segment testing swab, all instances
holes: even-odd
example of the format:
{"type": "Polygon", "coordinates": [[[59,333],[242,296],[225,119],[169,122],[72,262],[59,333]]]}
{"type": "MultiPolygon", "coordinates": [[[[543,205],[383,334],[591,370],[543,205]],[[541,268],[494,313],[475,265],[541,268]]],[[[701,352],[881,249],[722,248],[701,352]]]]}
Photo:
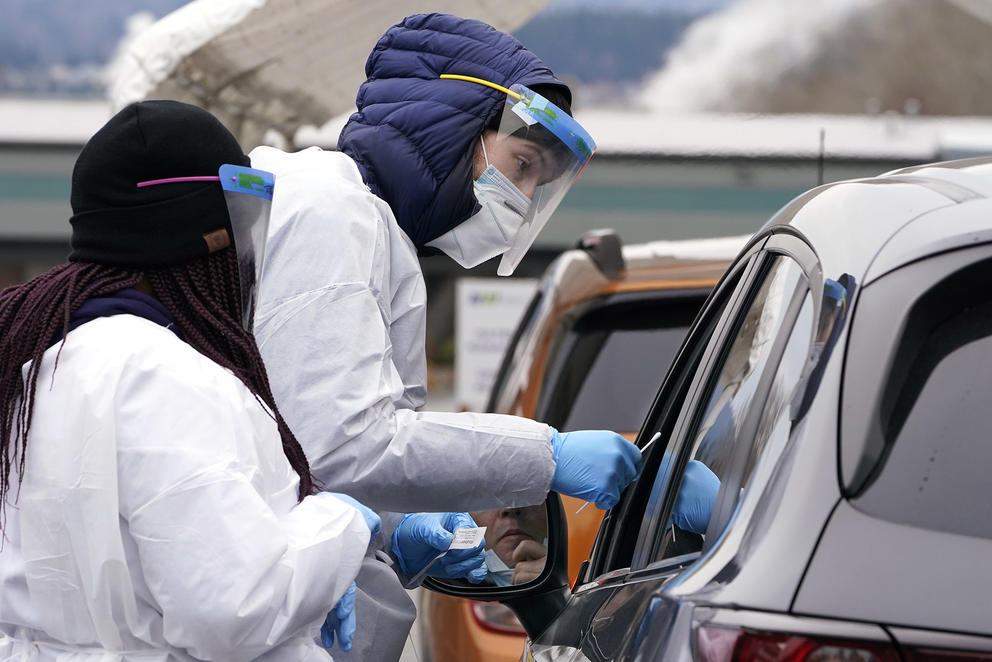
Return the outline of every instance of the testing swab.
{"type": "MultiPolygon", "coordinates": [[[[641,448],[642,455],[651,445],[661,437],[661,432],[657,431],[651,438],[643,448],[641,448]]],[[[578,509],[575,514],[581,513],[591,502],[588,501],[578,509]]]]}

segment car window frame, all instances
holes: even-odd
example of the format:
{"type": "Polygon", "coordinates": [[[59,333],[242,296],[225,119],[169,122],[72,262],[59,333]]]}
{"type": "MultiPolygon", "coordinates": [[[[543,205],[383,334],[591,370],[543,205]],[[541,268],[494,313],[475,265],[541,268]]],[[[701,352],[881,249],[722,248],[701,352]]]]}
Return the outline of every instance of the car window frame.
{"type": "MultiPolygon", "coordinates": [[[[607,513],[594,543],[588,566],[580,577],[580,582],[588,582],[593,578],[625,572],[642,573],[649,565],[645,553],[635,554],[623,540],[636,534],[635,550],[645,549],[643,541],[660,528],[657,522],[641,536],[641,523],[645,518],[655,482],[662,480],[668,493],[679,457],[673,442],[678,441],[680,450],[685,442],[687,411],[695,411],[701,390],[712,372],[714,359],[727,346],[730,321],[737,319],[756,291],[755,280],[762,275],[759,270],[768,260],[767,253],[777,253],[789,257],[798,264],[805,279],[805,289],[799,282],[793,295],[798,306],[791,317],[786,338],[790,337],[806,293],[814,293],[814,320],[819,316],[820,304],[815,294],[822,291],[823,281],[818,259],[806,238],[789,227],[778,227],[752,239],[715,287],[690,331],[659,391],[637,437],[637,446],[643,447],[655,430],[670,428],[667,443],[655,445],[645,457],[641,479],[625,492],[619,505],[607,513]]],[[[672,560],[685,565],[699,557],[697,553],[672,560]]],[[[774,359],[777,367],[788,340],[776,352],[774,359]]],[[[674,499],[670,499],[661,515],[666,516],[674,499]]]]}
{"type": "Polygon", "coordinates": [[[739,325],[737,323],[751,306],[757,289],[766,277],[771,262],[763,249],[754,259],[747,274],[734,293],[735,300],[725,309],[718,326],[708,340],[705,357],[696,366],[689,391],[679,407],[658,475],[652,485],[650,497],[641,518],[642,524],[638,531],[630,566],[635,572],[656,562],[657,548],[666,533],[668,515],[674,502],[674,494],[670,496],[672,483],[685,472],[695,437],[691,432],[697,429],[702,410],[701,403],[708,394],[718,366],[723,366],[739,325]]]}
{"type": "MultiPolygon", "coordinates": [[[[708,358],[711,348],[709,339],[723,332],[726,318],[740,303],[740,294],[753,276],[754,258],[765,245],[768,237],[754,238],[730,266],[708,296],[685,338],[656,395],[635,442],[641,449],[650,441],[644,430],[659,428],[658,421],[670,419],[668,413],[692,395],[694,385],[685,379],[695,373],[697,366],[708,358]]],[[[665,449],[664,445],[657,444],[645,455],[641,476],[624,493],[619,504],[605,514],[590,554],[589,564],[579,578],[579,584],[624,567],[617,558],[627,558],[619,542],[627,538],[619,534],[631,520],[639,522],[646,510],[650,489],[645,489],[645,477],[650,476],[652,486],[658,473],[665,469],[661,462],[665,449]]]]}
{"type": "MultiPolygon", "coordinates": [[[[767,410],[763,406],[750,408],[741,429],[740,439],[731,452],[730,466],[718,496],[704,539],[703,554],[718,543],[719,538],[729,525],[739,501],[739,494],[747,478],[745,468],[753,450],[760,423],[767,410]]],[[[810,293],[809,278],[805,275],[794,289],[779,332],[774,339],[768,355],[768,363],[756,386],[754,400],[766,402],[788,344],[792,338],[802,307],[810,293]],[[788,326],[788,333],[780,332],[788,326]],[[775,368],[769,369],[773,363],[775,368]]]]}
{"type": "MultiPolygon", "coordinates": [[[[685,557],[657,558],[659,545],[663,544],[665,528],[657,525],[669,517],[677,495],[677,477],[681,477],[690,458],[699,417],[705,407],[702,403],[725,360],[741,323],[750,310],[777,257],[784,257],[800,268],[801,277],[795,286],[756,389],[752,400],[764,402],[778,369],[807,295],[822,288],[822,274],[815,252],[798,233],[780,231],[771,235],[755,258],[749,279],[739,290],[737,302],[724,318],[720,336],[712,335],[719,340],[710,342],[707,365],[700,363],[695,374],[693,392],[682,403],[664,459],[670,467],[661,486],[657,477],[651,493],[660,506],[652,520],[655,526],[646,528],[636,545],[631,564],[632,571],[639,571],[650,566],[663,567],[670,563],[686,564],[685,557]]],[[[724,479],[707,531],[703,548],[696,557],[714,547],[727,529],[736,511],[743,472],[754,443],[760,421],[765,411],[764,406],[751,408],[731,455],[730,467],[724,479]]],[[[819,303],[814,295],[813,320],[819,315],[819,303]]],[[[648,518],[650,501],[641,518],[648,518]]]]}
{"type": "MultiPolygon", "coordinates": [[[[785,351],[795,332],[795,327],[807,296],[812,296],[813,310],[811,320],[818,319],[820,311],[820,297],[813,296],[812,292],[822,290],[822,272],[813,249],[803,242],[789,239],[787,234],[778,234],[771,238],[765,248],[766,254],[786,256],[799,265],[805,280],[797,284],[768,358],[770,367],[774,360],[774,369],[766,369],[760,377],[754,399],[766,402],[773,382],[779,370],[785,351]],[[788,326],[788,333],[780,332],[788,326]],[[814,291],[814,283],[818,284],[814,291]]],[[[763,407],[753,407],[747,417],[740,436],[746,442],[736,444],[731,456],[729,476],[735,482],[723,484],[706,533],[703,553],[715,546],[721,533],[728,527],[738,500],[734,495],[744,486],[744,470],[753,448],[760,423],[767,410],[763,407]]]]}

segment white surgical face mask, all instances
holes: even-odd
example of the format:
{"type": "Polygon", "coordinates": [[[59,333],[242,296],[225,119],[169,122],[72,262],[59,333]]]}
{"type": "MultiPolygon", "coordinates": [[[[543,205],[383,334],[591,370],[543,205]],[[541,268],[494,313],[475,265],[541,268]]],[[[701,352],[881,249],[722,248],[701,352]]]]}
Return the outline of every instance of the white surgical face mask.
{"type": "MultiPolygon", "coordinates": [[[[486,156],[487,167],[474,184],[474,193],[481,206],[479,211],[452,229],[426,244],[442,251],[465,268],[471,268],[505,252],[512,244],[531,202],[527,197],[494,166],[489,164],[486,156]]],[[[483,142],[483,152],[485,157],[485,148],[483,142]]]]}
{"type": "Polygon", "coordinates": [[[508,586],[512,585],[513,570],[506,565],[491,548],[485,551],[485,562],[488,570],[487,579],[497,586],[508,586]]]}

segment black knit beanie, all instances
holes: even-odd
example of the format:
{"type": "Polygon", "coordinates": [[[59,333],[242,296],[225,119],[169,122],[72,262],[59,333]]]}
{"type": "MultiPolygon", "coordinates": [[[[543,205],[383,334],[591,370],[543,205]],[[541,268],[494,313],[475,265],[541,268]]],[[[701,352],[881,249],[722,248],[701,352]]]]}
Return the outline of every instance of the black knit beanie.
{"type": "Polygon", "coordinates": [[[137,188],[137,182],[183,176],[216,176],[222,163],[249,166],[249,161],[233,135],[217,118],[201,108],[176,101],[156,100],[130,104],[115,115],[87,142],[77,159],[72,176],[71,203],[73,213],[70,261],[83,261],[123,267],[165,266],[188,262],[211,252],[207,237],[221,228],[230,231],[230,221],[220,182],[171,183],[137,188]]]}

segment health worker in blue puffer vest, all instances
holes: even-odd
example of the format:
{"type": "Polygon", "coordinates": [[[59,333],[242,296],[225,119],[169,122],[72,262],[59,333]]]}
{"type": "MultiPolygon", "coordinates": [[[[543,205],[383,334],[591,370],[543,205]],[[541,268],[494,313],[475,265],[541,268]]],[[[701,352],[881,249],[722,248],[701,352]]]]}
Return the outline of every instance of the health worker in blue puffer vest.
{"type": "MultiPolygon", "coordinates": [[[[593,139],[569,114],[570,89],[516,39],[481,22],[438,13],[409,16],[382,36],[366,62],[367,81],[358,89],[357,108],[340,135],[337,152],[310,148],[293,154],[262,146],[250,152],[252,166],[273,172],[277,178],[254,329],[279,408],[305,450],[313,473],[328,490],[346,493],[383,514],[383,546],[404,579],[418,574],[429,564],[428,575],[484,577],[480,545],[476,564],[433,562],[451,541],[453,527],[473,525],[463,512],[540,504],[551,490],[611,508],[640,471],[640,450],[609,430],[560,433],[543,423],[508,415],[419,411],[426,397],[426,288],[417,255],[441,251],[467,269],[501,254],[500,275],[511,274],[595,150],[593,139]],[[415,513],[391,519],[387,513],[415,513]]],[[[415,613],[393,570],[369,558],[358,577],[357,633],[350,653],[334,653],[336,659],[397,660],[415,613]]]]}

